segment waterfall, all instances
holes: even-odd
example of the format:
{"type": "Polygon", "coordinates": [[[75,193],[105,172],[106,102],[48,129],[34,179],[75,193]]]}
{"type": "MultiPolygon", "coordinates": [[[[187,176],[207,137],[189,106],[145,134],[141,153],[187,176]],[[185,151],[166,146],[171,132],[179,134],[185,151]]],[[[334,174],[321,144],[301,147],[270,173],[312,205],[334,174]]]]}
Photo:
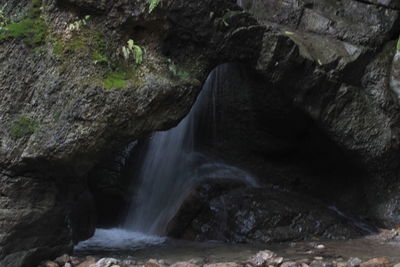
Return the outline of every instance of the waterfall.
{"type": "Polygon", "coordinates": [[[212,138],[218,140],[216,104],[217,95],[223,81],[228,77],[231,70],[229,64],[225,64],[216,68],[208,77],[196,101],[188,115],[174,128],[166,131],[154,132],[148,141],[143,156],[138,176],[139,184],[126,220],[122,229],[114,229],[108,230],[98,229],[94,237],[79,244],[75,249],[116,249],[141,247],[143,243],[156,244],[165,240],[155,236],[164,236],[168,222],[173,218],[183,201],[193,188],[203,180],[215,178],[222,179],[238,179],[251,186],[257,186],[256,180],[248,173],[238,168],[211,159],[195,150],[198,143],[196,136],[199,130],[199,118],[207,114],[207,130],[212,138]],[[117,238],[113,242],[112,237],[117,238]],[[126,242],[129,240],[134,243],[126,242]]]}
{"type": "Polygon", "coordinates": [[[199,118],[205,111],[211,117],[208,122],[213,137],[217,139],[216,126],[216,96],[221,78],[228,72],[229,65],[221,65],[214,70],[206,81],[203,88],[189,114],[174,128],[167,131],[156,132],[152,135],[147,148],[139,176],[141,183],[138,189],[138,194],[135,199],[125,223],[126,228],[134,231],[156,235],[164,235],[168,223],[176,213],[182,202],[193,187],[205,178],[221,178],[240,179],[254,185],[253,179],[242,170],[222,163],[210,161],[203,155],[194,151],[197,143],[196,136],[199,118]]]}

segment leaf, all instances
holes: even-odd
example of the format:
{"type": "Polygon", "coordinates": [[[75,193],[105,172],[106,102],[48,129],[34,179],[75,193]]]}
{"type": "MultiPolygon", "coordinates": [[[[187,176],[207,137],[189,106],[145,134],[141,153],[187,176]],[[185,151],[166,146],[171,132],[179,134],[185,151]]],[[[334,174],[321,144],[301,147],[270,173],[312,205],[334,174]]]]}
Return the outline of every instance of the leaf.
{"type": "Polygon", "coordinates": [[[127,47],[123,46],[122,49],[123,56],[125,60],[128,60],[130,55],[130,51],[127,47]]]}
{"type": "Polygon", "coordinates": [[[133,40],[131,39],[127,41],[129,50],[133,50],[135,45],[133,40]]]}
{"type": "Polygon", "coordinates": [[[136,64],[141,64],[143,61],[143,51],[141,47],[137,45],[135,45],[134,48],[134,55],[136,64]]]}
{"type": "Polygon", "coordinates": [[[84,19],[87,20],[88,20],[92,17],[90,15],[86,15],[84,19]]]}
{"type": "Polygon", "coordinates": [[[397,43],[397,51],[400,52],[400,36],[397,43]]]}
{"type": "Polygon", "coordinates": [[[153,12],[154,9],[158,6],[161,1],[162,0],[148,0],[150,1],[149,4],[149,14],[153,12]]]}

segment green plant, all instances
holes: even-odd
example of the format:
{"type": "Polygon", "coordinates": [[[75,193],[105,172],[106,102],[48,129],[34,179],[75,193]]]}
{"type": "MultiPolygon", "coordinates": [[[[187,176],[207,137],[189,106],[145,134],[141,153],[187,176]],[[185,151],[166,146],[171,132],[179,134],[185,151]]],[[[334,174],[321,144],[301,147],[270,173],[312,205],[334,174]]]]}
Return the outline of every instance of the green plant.
{"type": "Polygon", "coordinates": [[[127,46],[123,46],[122,49],[122,54],[125,60],[130,60],[128,59],[132,56],[135,61],[136,64],[141,64],[143,61],[143,50],[140,46],[136,45],[132,39],[131,39],[127,41],[127,46]]]}
{"type": "Polygon", "coordinates": [[[155,8],[160,4],[161,0],[149,0],[149,14],[152,13],[155,8]]]}
{"type": "Polygon", "coordinates": [[[397,43],[397,51],[400,52],[400,36],[397,43]]]}
{"type": "Polygon", "coordinates": [[[37,45],[43,42],[47,35],[48,31],[48,27],[46,23],[41,19],[26,18],[19,22],[8,25],[3,28],[0,32],[0,41],[9,38],[20,38],[24,39],[24,42],[30,45],[37,45]]]}
{"type": "Polygon", "coordinates": [[[100,52],[102,51],[96,50],[95,50],[92,55],[92,57],[94,64],[103,63],[107,63],[109,62],[107,57],[100,52]]]}
{"type": "Polygon", "coordinates": [[[79,31],[83,25],[84,26],[87,25],[88,20],[90,19],[90,15],[86,15],[83,19],[79,20],[76,21],[68,25],[67,29],[71,31],[79,31]]]}
{"type": "Polygon", "coordinates": [[[173,75],[174,76],[182,80],[188,80],[190,77],[189,73],[188,73],[185,71],[179,70],[176,64],[170,59],[168,59],[167,62],[168,62],[168,66],[169,70],[173,75]]]}
{"type": "Polygon", "coordinates": [[[7,17],[4,13],[4,11],[0,9],[0,31],[4,29],[4,27],[5,27],[11,23],[12,23],[11,19],[7,17]]]}
{"type": "MultiPolygon", "coordinates": [[[[43,43],[48,33],[48,26],[41,16],[41,12],[42,0],[32,0],[31,5],[25,18],[17,22],[15,22],[10,19],[3,20],[3,25],[0,29],[0,41],[10,38],[19,38],[23,39],[25,43],[34,46],[43,43]]],[[[4,17],[4,12],[2,16],[4,17]]]]}
{"type": "Polygon", "coordinates": [[[107,74],[103,80],[104,87],[107,89],[116,89],[125,87],[127,82],[125,81],[128,79],[127,74],[125,71],[115,71],[107,74]]]}
{"type": "Polygon", "coordinates": [[[10,132],[11,136],[18,139],[34,133],[38,127],[36,123],[34,122],[29,118],[25,116],[21,116],[13,123],[10,129],[10,132]]]}

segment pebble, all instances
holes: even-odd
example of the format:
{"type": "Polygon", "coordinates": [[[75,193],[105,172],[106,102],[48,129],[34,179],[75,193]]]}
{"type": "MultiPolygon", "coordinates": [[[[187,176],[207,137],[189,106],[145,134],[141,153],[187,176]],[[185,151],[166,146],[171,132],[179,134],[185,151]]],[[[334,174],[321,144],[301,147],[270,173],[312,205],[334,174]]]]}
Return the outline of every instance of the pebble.
{"type": "Polygon", "coordinates": [[[74,266],[81,267],[90,267],[90,266],[95,264],[96,262],[96,258],[89,256],[87,257],[86,257],[85,261],[82,262],[77,265],[74,266]]]}
{"type": "Polygon", "coordinates": [[[374,258],[360,264],[360,267],[384,267],[389,266],[389,261],[387,259],[383,258],[374,258]]]}
{"type": "Polygon", "coordinates": [[[347,264],[346,262],[347,267],[355,267],[359,266],[362,262],[361,259],[357,258],[350,258],[347,262],[347,264]]]}
{"type": "Polygon", "coordinates": [[[188,261],[177,262],[171,265],[170,267],[196,267],[201,266],[201,260],[193,259],[192,259],[188,261]]]}
{"type": "Polygon", "coordinates": [[[224,262],[226,263],[222,263],[206,264],[202,266],[204,267],[241,267],[243,266],[238,263],[234,262],[224,262]]]}
{"type": "Polygon", "coordinates": [[[273,259],[277,255],[273,252],[268,250],[258,252],[255,256],[250,257],[248,260],[248,262],[254,266],[261,266],[270,265],[269,261],[273,259]]]}
{"type": "Polygon", "coordinates": [[[117,259],[111,258],[102,258],[94,264],[92,264],[88,267],[110,267],[110,266],[119,264],[119,261],[117,259]]]}
{"type": "Polygon", "coordinates": [[[282,267],[297,267],[302,266],[296,262],[290,261],[288,262],[284,262],[279,266],[282,267]]]}
{"type": "Polygon", "coordinates": [[[47,261],[42,265],[45,267],[59,267],[59,265],[55,262],[51,261],[47,261]]]}
{"type": "Polygon", "coordinates": [[[61,266],[66,266],[64,265],[70,261],[70,256],[67,254],[65,254],[55,259],[56,264],[57,263],[61,266]]]}
{"type": "MultiPolygon", "coordinates": [[[[84,259],[70,256],[66,254],[58,258],[54,261],[46,261],[39,266],[43,267],[128,267],[201,267],[279,267],[363,267],[387,267],[391,266],[396,267],[400,267],[400,263],[394,265],[389,265],[389,261],[384,258],[374,258],[364,262],[360,259],[355,257],[351,258],[346,261],[341,256],[334,259],[324,261],[324,257],[318,256],[296,260],[296,261],[285,259],[279,256],[273,252],[268,250],[264,250],[249,258],[247,262],[211,262],[207,264],[203,263],[208,262],[207,258],[197,258],[186,261],[172,262],[166,260],[150,259],[145,262],[134,261],[132,257],[125,258],[125,260],[120,260],[112,258],[103,258],[97,261],[95,257],[88,256],[84,259]]],[[[313,243],[315,249],[324,249],[326,245],[313,243]]]]}

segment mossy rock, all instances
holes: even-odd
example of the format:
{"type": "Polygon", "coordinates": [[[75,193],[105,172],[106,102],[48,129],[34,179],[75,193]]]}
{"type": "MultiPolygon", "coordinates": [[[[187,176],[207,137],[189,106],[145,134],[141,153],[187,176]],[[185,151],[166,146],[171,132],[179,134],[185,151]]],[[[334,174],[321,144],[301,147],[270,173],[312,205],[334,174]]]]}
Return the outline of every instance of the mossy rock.
{"type": "Polygon", "coordinates": [[[42,44],[45,40],[48,33],[48,26],[44,20],[40,19],[26,18],[17,23],[13,23],[4,27],[0,34],[0,41],[10,38],[21,39],[27,44],[32,46],[36,46],[42,44]]]}
{"type": "Polygon", "coordinates": [[[25,116],[22,116],[16,120],[12,125],[10,129],[10,134],[13,138],[18,139],[32,134],[37,130],[38,126],[36,123],[29,118],[25,116]]]}
{"type": "Polygon", "coordinates": [[[127,84],[128,76],[127,78],[127,73],[123,71],[113,71],[115,72],[110,72],[106,74],[106,75],[103,79],[103,84],[106,89],[117,89],[124,88],[127,84]]]}

